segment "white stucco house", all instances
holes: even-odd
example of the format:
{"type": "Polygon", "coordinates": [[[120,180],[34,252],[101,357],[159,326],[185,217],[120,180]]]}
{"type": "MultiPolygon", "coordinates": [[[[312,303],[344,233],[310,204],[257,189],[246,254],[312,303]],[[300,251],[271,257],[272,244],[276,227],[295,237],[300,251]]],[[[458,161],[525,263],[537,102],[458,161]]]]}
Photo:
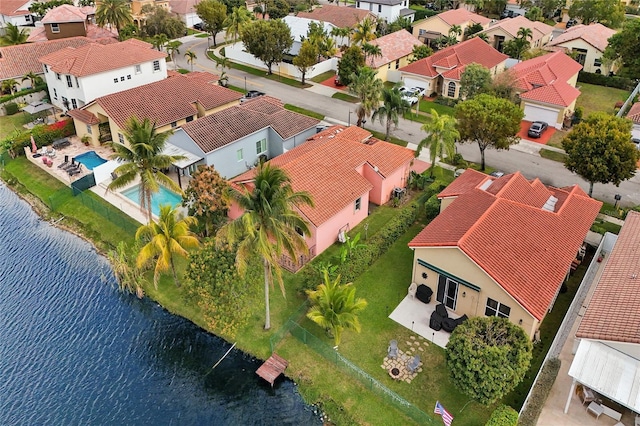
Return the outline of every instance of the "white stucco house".
{"type": "Polygon", "coordinates": [[[197,24],[202,22],[202,21],[196,12],[196,6],[200,0],[170,0],[169,5],[171,12],[177,16],[181,20],[185,23],[187,27],[192,27],[197,24]]]}
{"type": "Polygon", "coordinates": [[[0,28],[6,27],[8,23],[19,26],[33,25],[33,16],[29,10],[28,10],[33,2],[32,0],[2,0],[0,3],[0,28]]]}
{"type": "Polygon", "coordinates": [[[369,11],[388,22],[394,22],[400,17],[408,19],[412,23],[416,12],[409,8],[409,0],[356,0],[356,8],[369,11]]]}
{"type": "MultiPolygon", "coordinates": [[[[315,23],[322,26],[327,34],[331,34],[331,32],[335,27],[333,24],[316,20],[289,15],[283,18],[282,20],[290,29],[294,42],[289,52],[292,56],[298,54],[302,43],[302,39],[307,37],[310,23],[315,23]]],[[[339,37],[333,37],[337,47],[341,38],[339,37]]]]}
{"type": "Polygon", "coordinates": [[[122,42],[105,45],[93,43],[80,47],[68,47],[40,58],[51,101],[54,105],[66,111],[79,108],[99,97],[162,80],[168,77],[164,53],[154,49],[150,44],[136,39],[130,39],[122,42]]]}
{"type": "Polygon", "coordinates": [[[631,120],[633,124],[631,134],[632,132],[632,138],[636,138],[640,139],[640,102],[637,102],[632,105],[626,117],[631,120]]]}

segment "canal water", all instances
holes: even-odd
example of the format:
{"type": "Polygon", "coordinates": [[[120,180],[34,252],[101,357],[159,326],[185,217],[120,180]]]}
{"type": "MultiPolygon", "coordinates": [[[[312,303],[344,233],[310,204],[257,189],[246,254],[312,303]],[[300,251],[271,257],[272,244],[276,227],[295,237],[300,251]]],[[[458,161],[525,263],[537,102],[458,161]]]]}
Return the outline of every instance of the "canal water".
{"type": "Polygon", "coordinates": [[[0,425],[301,425],[320,425],[321,421],[313,408],[304,404],[293,382],[281,379],[273,390],[255,374],[259,361],[235,349],[212,371],[213,366],[230,347],[228,343],[203,331],[188,321],[170,314],[149,299],[142,300],[117,292],[108,262],[81,239],[41,221],[28,205],[0,182],[0,425]]]}

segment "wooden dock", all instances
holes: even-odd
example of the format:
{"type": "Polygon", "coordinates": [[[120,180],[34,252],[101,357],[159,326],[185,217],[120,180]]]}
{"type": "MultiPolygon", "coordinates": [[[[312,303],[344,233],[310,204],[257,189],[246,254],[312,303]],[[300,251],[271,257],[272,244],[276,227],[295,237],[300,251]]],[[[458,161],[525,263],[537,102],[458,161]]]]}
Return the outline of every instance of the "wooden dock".
{"type": "Polygon", "coordinates": [[[274,353],[273,353],[259,368],[256,372],[259,376],[268,382],[273,386],[274,382],[280,374],[284,373],[285,370],[289,363],[286,360],[274,353]]]}

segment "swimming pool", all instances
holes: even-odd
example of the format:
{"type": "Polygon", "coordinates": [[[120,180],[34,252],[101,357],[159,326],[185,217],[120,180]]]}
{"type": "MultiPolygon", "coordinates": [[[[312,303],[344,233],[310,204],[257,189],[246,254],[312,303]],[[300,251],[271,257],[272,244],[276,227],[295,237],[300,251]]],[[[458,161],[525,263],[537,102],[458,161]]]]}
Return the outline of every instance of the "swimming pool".
{"type": "Polygon", "coordinates": [[[92,170],[96,167],[107,162],[108,161],[101,157],[94,151],[89,151],[82,154],[75,157],[74,156],[74,160],[83,164],[87,169],[92,170]]]}
{"type": "MultiPolygon", "coordinates": [[[[175,207],[181,203],[182,199],[180,195],[173,192],[162,186],[160,186],[159,192],[153,194],[151,202],[152,206],[152,211],[154,215],[158,216],[160,211],[160,206],[168,204],[175,207]]],[[[140,206],[140,196],[139,185],[137,185],[121,192],[120,193],[140,206]]]]}

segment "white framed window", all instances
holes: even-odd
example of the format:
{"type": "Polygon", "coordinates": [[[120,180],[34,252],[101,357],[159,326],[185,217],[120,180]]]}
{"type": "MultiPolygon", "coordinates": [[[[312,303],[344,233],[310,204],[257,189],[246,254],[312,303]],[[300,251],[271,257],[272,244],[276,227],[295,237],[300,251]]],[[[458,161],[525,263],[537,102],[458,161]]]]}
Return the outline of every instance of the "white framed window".
{"type": "Polygon", "coordinates": [[[382,11],[382,6],[380,3],[378,6],[378,13],[381,13],[382,11]]]}
{"type": "Polygon", "coordinates": [[[56,23],[52,23],[51,26],[51,32],[54,33],[59,33],[60,31],[59,26],[60,25],[56,23]]]}
{"type": "Polygon", "coordinates": [[[266,139],[262,139],[262,140],[256,142],[256,154],[259,155],[265,152],[266,152],[267,148],[266,147],[266,139]]]}
{"type": "Polygon", "coordinates": [[[595,58],[594,61],[594,66],[599,67],[602,65],[601,58],[595,58]]]}
{"type": "Polygon", "coordinates": [[[139,65],[135,65],[134,68],[135,74],[140,74],[141,72],[141,65],[137,64],[139,65]]]}
{"type": "Polygon", "coordinates": [[[155,72],[160,71],[160,64],[159,60],[155,60],[154,62],[153,60],[153,71],[155,72]]]}
{"type": "Polygon", "coordinates": [[[79,88],[79,81],[77,77],[75,77],[75,79],[76,87],[79,88]]]}
{"type": "Polygon", "coordinates": [[[242,161],[243,159],[243,151],[242,149],[238,149],[237,152],[237,161],[242,161]]]}
{"type": "Polygon", "coordinates": [[[495,316],[503,318],[509,318],[510,311],[510,307],[507,306],[497,301],[487,297],[487,302],[485,312],[485,316],[495,316]]]}
{"type": "Polygon", "coordinates": [[[77,102],[75,98],[73,98],[71,99],[72,109],[77,109],[78,105],[77,107],[77,102]]]}
{"type": "Polygon", "coordinates": [[[25,15],[25,21],[27,22],[31,22],[31,15],[25,15]]]}
{"type": "Polygon", "coordinates": [[[71,75],[66,75],[66,79],[67,85],[70,89],[71,88],[73,87],[73,83],[72,80],[71,75]]]}
{"type": "Polygon", "coordinates": [[[455,97],[456,85],[454,82],[450,82],[447,87],[447,96],[452,98],[455,97]]]}
{"type": "Polygon", "coordinates": [[[58,73],[56,73],[56,78],[57,80],[61,80],[61,75],[58,73]]]}
{"type": "Polygon", "coordinates": [[[120,79],[121,82],[124,82],[125,81],[125,77],[123,76],[121,76],[120,79]]]}
{"type": "Polygon", "coordinates": [[[173,128],[177,127],[177,122],[173,121],[175,122],[171,122],[171,128],[173,128]]]}
{"type": "Polygon", "coordinates": [[[125,143],[124,136],[120,133],[118,133],[118,137],[119,143],[123,144],[125,143]]]}
{"type": "Polygon", "coordinates": [[[54,88],[53,91],[53,98],[57,100],[58,98],[58,96],[56,88],[54,88]]]}
{"type": "Polygon", "coordinates": [[[131,80],[131,78],[132,78],[130,74],[127,75],[127,80],[131,80]]]}
{"type": "Polygon", "coordinates": [[[44,65],[44,72],[47,73],[49,72],[48,66],[45,64],[44,65]]]}
{"type": "Polygon", "coordinates": [[[362,200],[360,196],[355,202],[355,211],[357,211],[361,210],[361,208],[362,200]]]}
{"type": "Polygon", "coordinates": [[[87,123],[86,128],[88,134],[92,134],[92,129],[91,125],[88,125],[87,123]]]}

